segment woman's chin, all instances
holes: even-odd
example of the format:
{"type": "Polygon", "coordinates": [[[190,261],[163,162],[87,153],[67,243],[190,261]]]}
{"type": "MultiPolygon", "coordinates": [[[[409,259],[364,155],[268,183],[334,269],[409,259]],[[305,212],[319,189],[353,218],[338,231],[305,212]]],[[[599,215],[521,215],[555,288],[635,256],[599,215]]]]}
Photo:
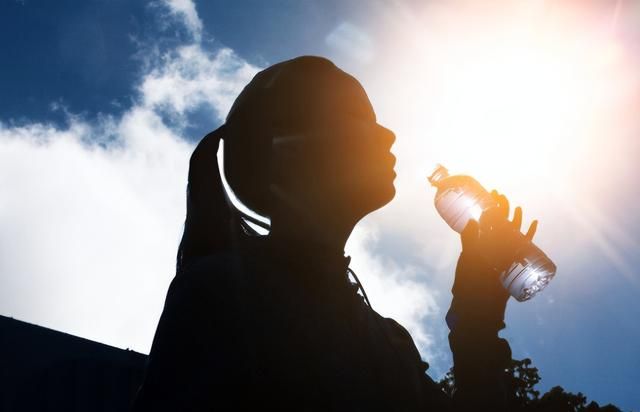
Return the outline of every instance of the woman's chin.
{"type": "Polygon", "coordinates": [[[377,208],[380,208],[384,206],[393,200],[396,194],[396,189],[394,184],[393,181],[390,181],[387,186],[381,187],[380,194],[380,200],[379,204],[377,208]]]}
{"type": "Polygon", "coordinates": [[[391,201],[395,197],[396,193],[395,183],[394,185],[393,181],[389,186],[390,186],[389,192],[390,192],[388,201],[387,202],[387,203],[391,201]]]}
{"type": "Polygon", "coordinates": [[[366,184],[361,185],[347,189],[348,197],[351,198],[353,203],[359,204],[367,210],[372,211],[376,210],[384,206],[393,200],[396,194],[396,188],[394,184],[395,174],[383,176],[382,178],[379,174],[376,178],[370,178],[366,184]]]}

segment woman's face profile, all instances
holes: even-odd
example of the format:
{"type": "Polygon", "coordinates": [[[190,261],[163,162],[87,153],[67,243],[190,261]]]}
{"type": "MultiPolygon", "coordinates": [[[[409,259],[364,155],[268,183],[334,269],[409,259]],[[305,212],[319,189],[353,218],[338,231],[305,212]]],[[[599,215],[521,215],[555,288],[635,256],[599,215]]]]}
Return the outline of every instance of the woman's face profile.
{"type": "MultiPolygon", "coordinates": [[[[360,111],[355,113],[333,112],[326,113],[319,117],[313,126],[303,132],[290,135],[275,137],[273,141],[273,163],[277,180],[288,188],[288,192],[300,197],[306,208],[317,206],[332,209],[337,213],[355,214],[361,217],[387,204],[395,195],[394,179],[396,175],[394,169],[396,160],[390,149],[396,137],[392,132],[376,123],[372,108],[370,112],[360,111]]],[[[366,106],[370,107],[368,100],[366,106]]]]}
{"type": "Polygon", "coordinates": [[[281,221],[293,215],[302,216],[311,221],[327,221],[334,218],[344,222],[354,223],[367,214],[387,204],[395,195],[395,157],[389,152],[396,137],[391,131],[379,125],[366,92],[357,80],[326,60],[312,57],[302,57],[275,65],[259,73],[238,97],[228,116],[228,131],[231,135],[229,150],[225,152],[225,165],[230,183],[241,200],[258,212],[281,221]],[[266,149],[266,156],[254,159],[266,149]]]}

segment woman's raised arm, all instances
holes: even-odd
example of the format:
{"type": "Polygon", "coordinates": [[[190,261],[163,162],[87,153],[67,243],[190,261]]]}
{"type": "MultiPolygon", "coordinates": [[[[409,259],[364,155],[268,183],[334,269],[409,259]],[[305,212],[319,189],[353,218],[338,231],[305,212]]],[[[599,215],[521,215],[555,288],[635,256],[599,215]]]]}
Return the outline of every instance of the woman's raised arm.
{"type": "MultiPolygon", "coordinates": [[[[507,341],[498,336],[499,331],[505,327],[504,316],[509,294],[501,283],[499,278],[501,267],[495,268],[490,266],[487,261],[499,262],[506,267],[514,260],[522,218],[522,211],[519,207],[515,209],[513,221],[509,221],[509,204],[506,197],[494,191],[492,194],[499,206],[484,213],[478,222],[470,221],[462,234],[462,251],[457,265],[454,284],[452,289],[453,299],[446,318],[450,331],[449,340],[453,355],[455,384],[454,401],[457,410],[490,410],[494,411],[507,410],[508,394],[505,385],[505,369],[509,366],[511,359],[511,350],[507,341]]],[[[531,241],[537,226],[535,220],[524,238],[531,241]]]]}

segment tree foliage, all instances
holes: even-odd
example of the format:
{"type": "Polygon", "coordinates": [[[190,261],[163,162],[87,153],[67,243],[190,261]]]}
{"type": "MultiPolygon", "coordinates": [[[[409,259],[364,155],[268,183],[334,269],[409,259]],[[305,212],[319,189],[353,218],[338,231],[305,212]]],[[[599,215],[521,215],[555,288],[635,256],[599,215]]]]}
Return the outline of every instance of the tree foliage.
{"type": "MultiPolygon", "coordinates": [[[[541,396],[539,391],[534,388],[540,381],[538,369],[532,365],[531,359],[526,358],[522,360],[512,360],[510,367],[505,370],[506,386],[508,391],[510,410],[514,412],[622,412],[619,408],[610,404],[602,406],[594,401],[587,403],[587,397],[580,392],[576,394],[566,391],[560,386],[553,387],[541,396]]],[[[455,390],[455,379],[452,367],[438,383],[444,392],[452,396],[455,390]]]]}

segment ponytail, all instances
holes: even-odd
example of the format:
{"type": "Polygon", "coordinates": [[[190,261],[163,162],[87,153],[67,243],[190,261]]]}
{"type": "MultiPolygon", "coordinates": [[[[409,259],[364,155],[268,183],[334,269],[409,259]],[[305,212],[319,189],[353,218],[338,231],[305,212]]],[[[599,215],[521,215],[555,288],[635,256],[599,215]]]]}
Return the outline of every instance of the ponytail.
{"type": "Polygon", "coordinates": [[[257,235],[256,231],[248,225],[247,221],[264,227],[265,224],[237,210],[230,200],[223,185],[217,158],[217,154],[220,142],[225,136],[225,124],[205,136],[197,145],[190,159],[188,176],[186,218],[184,226],[184,231],[177,253],[176,271],[179,275],[194,258],[232,250],[243,237],[257,235]]]}

